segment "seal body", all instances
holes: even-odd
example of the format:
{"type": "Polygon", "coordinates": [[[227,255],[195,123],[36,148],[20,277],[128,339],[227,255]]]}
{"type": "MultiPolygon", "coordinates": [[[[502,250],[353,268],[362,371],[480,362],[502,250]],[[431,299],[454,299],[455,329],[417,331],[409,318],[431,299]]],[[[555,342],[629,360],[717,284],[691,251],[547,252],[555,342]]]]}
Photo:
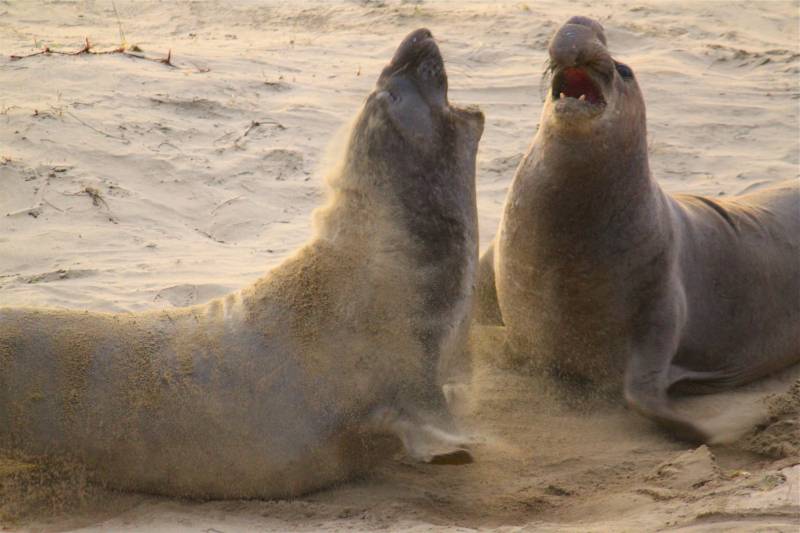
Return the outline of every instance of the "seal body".
{"type": "Polygon", "coordinates": [[[511,185],[494,249],[480,263],[493,266],[500,318],[506,325],[513,351],[539,370],[552,372],[561,378],[613,393],[623,383],[628,403],[687,439],[706,440],[712,435],[670,408],[669,391],[708,392],[743,384],[800,361],[800,189],[796,180],[762,192],[725,200],[664,193],[651,176],[648,164],[644,102],[632,70],[609,56],[600,24],[577,16],[560,29],[549,46],[553,82],[542,113],[541,126],[511,185]]]}
{"type": "Polygon", "coordinates": [[[0,308],[0,445],[33,454],[64,454],[89,465],[96,478],[113,487],[192,497],[284,497],[320,488],[365,470],[373,459],[391,452],[379,435],[395,434],[413,457],[427,461],[454,451],[463,459],[436,374],[440,361],[459,349],[469,316],[477,259],[477,223],[474,180],[475,156],[484,121],[480,111],[453,108],[447,101],[447,80],[439,50],[429,31],[420,29],[406,37],[356,119],[342,163],[329,174],[330,202],[315,213],[316,237],[253,286],[202,306],[134,314],[106,314],[57,310],[0,308]]]}

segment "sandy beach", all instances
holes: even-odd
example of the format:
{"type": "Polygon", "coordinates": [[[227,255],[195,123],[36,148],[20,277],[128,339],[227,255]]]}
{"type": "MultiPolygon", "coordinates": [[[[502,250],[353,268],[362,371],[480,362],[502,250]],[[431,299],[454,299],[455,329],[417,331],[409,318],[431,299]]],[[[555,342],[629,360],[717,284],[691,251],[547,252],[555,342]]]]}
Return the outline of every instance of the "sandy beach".
{"type": "MultiPolygon", "coordinates": [[[[431,29],[446,61],[452,102],[479,105],[487,119],[478,155],[478,202],[482,248],[493,239],[512,174],[536,131],[545,90],[541,85],[549,37],[570,15],[588,15],[604,24],[611,52],[635,71],[647,103],[651,171],[665,191],[731,196],[800,175],[800,3],[792,2],[490,2],[423,1],[262,2],[42,1],[0,0],[0,305],[126,312],[202,303],[252,283],[311,237],[311,212],[324,201],[323,175],[361,104],[402,37],[419,26],[431,29]],[[170,58],[172,65],[120,55],[43,55],[11,60],[44,48],[77,52],[88,38],[95,51],[135,46],[149,59],[170,58]]],[[[580,411],[563,407],[546,392],[548,385],[507,372],[497,358],[503,331],[477,327],[471,336],[476,368],[471,390],[458,412],[465,426],[479,437],[473,465],[453,466],[418,465],[399,457],[384,463],[372,476],[292,501],[196,502],[73,487],[49,493],[26,508],[0,502],[0,529],[15,531],[208,531],[430,530],[566,531],[796,531],[800,524],[800,387],[796,374],[703,403],[698,410],[757,403],[771,416],[734,443],[700,448],[675,440],[619,404],[580,411]]]]}

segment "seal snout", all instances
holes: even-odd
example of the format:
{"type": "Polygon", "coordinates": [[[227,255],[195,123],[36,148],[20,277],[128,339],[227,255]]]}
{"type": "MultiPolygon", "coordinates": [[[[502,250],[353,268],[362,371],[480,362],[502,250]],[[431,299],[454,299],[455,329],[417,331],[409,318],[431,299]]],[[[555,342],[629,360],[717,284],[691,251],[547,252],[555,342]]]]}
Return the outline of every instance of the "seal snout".
{"type": "Polygon", "coordinates": [[[420,28],[407,35],[399,45],[391,61],[383,70],[378,80],[377,88],[387,92],[393,101],[400,101],[404,99],[413,98],[411,94],[415,92],[421,95],[427,104],[433,107],[442,108],[447,106],[447,94],[448,82],[443,59],[438,46],[431,32],[424,28],[420,28]]]}
{"type": "Polygon", "coordinates": [[[394,73],[411,68],[417,68],[421,77],[439,74],[433,71],[443,71],[443,60],[437,44],[431,32],[425,28],[421,28],[412,32],[403,39],[386,69],[390,73],[394,73]]]}
{"type": "Polygon", "coordinates": [[[548,49],[551,61],[556,65],[564,67],[577,66],[593,62],[599,56],[608,55],[605,36],[601,25],[595,21],[582,17],[574,17],[561,27],[553,38],[548,49]]]}
{"type": "Polygon", "coordinates": [[[598,22],[585,16],[573,16],[568,20],[566,24],[582,25],[591,29],[595,34],[598,40],[600,40],[604,46],[607,44],[603,26],[598,22]]]}
{"type": "Polygon", "coordinates": [[[573,101],[568,105],[588,105],[599,108],[606,104],[598,78],[608,80],[611,75],[609,70],[613,68],[613,63],[606,48],[606,40],[602,26],[594,20],[584,17],[573,17],[557,31],[550,44],[549,51],[551,66],[555,73],[552,85],[552,101],[568,99],[578,100],[580,104],[573,101]]]}

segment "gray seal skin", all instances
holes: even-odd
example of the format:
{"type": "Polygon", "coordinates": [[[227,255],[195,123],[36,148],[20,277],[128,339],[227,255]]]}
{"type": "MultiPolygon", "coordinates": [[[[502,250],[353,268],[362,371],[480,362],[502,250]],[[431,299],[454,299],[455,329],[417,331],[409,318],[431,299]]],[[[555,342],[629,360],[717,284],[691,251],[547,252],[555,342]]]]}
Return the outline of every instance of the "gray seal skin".
{"type": "MultiPolygon", "coordinates": [[[[623,384],[625,398],[632,407],[687,440],[706,441],[715,436],[702,423],[675,412],[669,393],[706,393],[735,387],[800,362],[800,188],[796,179],[763,191],[724,200],[664,193],[649,173],[644,102],[632,69],[610,57],[601,24],[583,17],[573,17],[555,34],[549,48],[552,85],[542,111],[541,125],[511,184],[496,241],[481,260],[483,285],[495,284],[498,313],[490,296],[481,298],[484,308],[477,313],[491,323],[506,323],[511,350],[539,371],[552,373],[569,382],[586,384],[591,390],[614,393],[623,384]]],[[[479,287],[478,292],[491,294],[490,287],[479,287]]]]}
{"type": "Polygon", "coordinates": [[[107,314],[62,310],[0,308],[0,446],[36,455],[64,454],[88,465],[96,478],[109,486],[155,493],[205,498],[287,497],[323,487],[364,472],[374,460],[395,450],[383,435],[395,434],[413,458],[435,462],[469,462],[452,424],[437,375],[439,361],[462,348],[470,316],[478,250],[474,160],[484,123],[481,111],[451,107],[447,100],[447,80],[441,55],[428,29],[412,32],[400,46],[356,118],[342,162],[329,173],[330,199],[315,215],[315,238],[249,288],[200,306],[135,314],[107,314]]]}

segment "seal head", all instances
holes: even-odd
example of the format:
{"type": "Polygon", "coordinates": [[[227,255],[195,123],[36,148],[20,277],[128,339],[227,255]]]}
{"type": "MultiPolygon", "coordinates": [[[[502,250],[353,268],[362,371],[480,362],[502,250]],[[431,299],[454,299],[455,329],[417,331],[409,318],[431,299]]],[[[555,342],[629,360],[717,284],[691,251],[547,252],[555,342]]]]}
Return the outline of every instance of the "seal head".
{"type": "MultiPolygon", "coordinates": [[[[360,151],[347,157],[350,162],[381,167],[385,166],[385,161],[390,160],[398,175],[410,169],[421,168],[433,158],[452,160],[460,158],[467,152],[475,152],[483,130],[484,116],[477,108],[458,108],[450,105],[447,98],[448,82],[441,53],[430,31],[426,29],[417,29],[403,40],[389,64],[384,68],[353,129],[354,136],[351,140],[351,149],[360,151]],[[460,137],[469,142],[462,148],[457,146],[460,137]]],[[[371,177],[375,172],[367,172],[371,177]]]]}
{"type": "Polygon", "coordinates": [[[617,128],[621,122],[629,124],[629,129],[639,132],[645,127],[644,101],[636,80],[630,67],[613,59],[606,47],[606,40],[602,26],[597,22],[585,17],[572,17],[556,34],[549,45],[550,66],[552,81],[547,102],[544,114],[549,120],[548,127],[565,135],[599,133],[602,128],[617,128]]]}

